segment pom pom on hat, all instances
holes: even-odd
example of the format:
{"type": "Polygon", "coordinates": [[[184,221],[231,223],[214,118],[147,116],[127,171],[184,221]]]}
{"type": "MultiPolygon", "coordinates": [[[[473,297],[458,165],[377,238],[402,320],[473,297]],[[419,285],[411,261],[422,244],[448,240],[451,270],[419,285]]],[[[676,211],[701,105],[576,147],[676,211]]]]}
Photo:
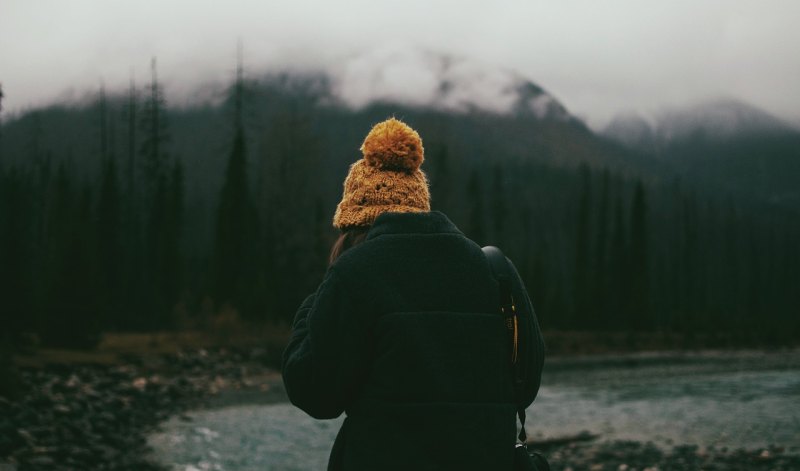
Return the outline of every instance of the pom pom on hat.
{"type": "Polygon", "coordinates": [[[368,134],[361,148],[364,157],[352,164],[344,183],[342,199],[338,205],[333,220],[334,227],[344,230],[348,228],[370,226],[380,214],[387,212],[398,212],[402,213],[430,211],[430,198],[427,179],[420,167],[424,159],[422,141],[418,133],[401,121],[391,118],[374,126],[368,134]]]}
{"type": "Polygon", "coordinates": [[[424,160],[424,150],[420,136],[416,131],[401,121],[394,118],[390,118],[374,126],[365,138],[361,148],[366,163],[371,166],[387,170],[404,170],[408,172],[412,172],[418,169],[424,160]]]}

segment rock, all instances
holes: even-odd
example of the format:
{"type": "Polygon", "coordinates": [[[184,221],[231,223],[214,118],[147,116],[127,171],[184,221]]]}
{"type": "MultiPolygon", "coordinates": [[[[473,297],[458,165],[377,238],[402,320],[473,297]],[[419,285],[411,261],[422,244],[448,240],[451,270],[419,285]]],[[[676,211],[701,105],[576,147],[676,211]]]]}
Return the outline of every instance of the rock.
{"type": "Polygon", "coordinates": [[[208,350],[201,352],[186,352],[176,355],[166,355],[156,361],[145,361],[131,356],[129,364],[107,367],[87,367],[61,366],[21,371],[21,381],[29,393],[14,402],[0,397],[0,471],[8,471],[1,466],[7,462],[22,469],[64,470],[103,469],[113,470],[162,471],[161,467],[148,461],[146,434],[162,420],[196,405],[208,395],[211,388],[217,391],[234,389],[250,383],[253,389],[260,383],[249,381],[249,375],[259,375],[259,366],[245,367],[241,363],[252,357],[235,350],[223,351],[208,350]]]}
{"type": "Polygon", "coordinates": [[[133,380],[132,385],[134,388],[140,391],[144,391],[146,389],[147,385],[147,379],[143,377],[140,377],[133,380]]]}
{"type": "Polygon", "coordinates": [[[18,429],[17,432],[18,436],[25,442],[27,446],[32,447],[33,447],[36,442],[35,438],[34,437],[28,430],[22,429],[18,429]]]}
{"type": "Polygon", "coordinates": [[[41,455],[39,456],[35,456],[26,461],[27,463],[32,466],[45,468],[49,469],[55,465],[55,460],[49,456],[45,455],[41,455]]]}

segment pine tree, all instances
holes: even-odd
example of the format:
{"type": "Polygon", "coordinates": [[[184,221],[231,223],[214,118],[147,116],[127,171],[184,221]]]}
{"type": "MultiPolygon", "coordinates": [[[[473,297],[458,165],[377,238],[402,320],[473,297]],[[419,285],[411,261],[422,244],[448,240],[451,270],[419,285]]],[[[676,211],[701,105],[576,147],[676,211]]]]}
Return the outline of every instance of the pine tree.
{"type": "Polygon", "coordinates": [[[169,140],[169,136],[166,115],[166,101],[164,97],[162,88],[158,80],[157,73],[156,60],[154,57],[151,62],[151,79],[141,118],[140,125],[142,129],[142,140],[140,150],[142,157],[142,170],[144,178],[145,192],[145,200],[152,200],[159,177],[163,176],[168,168],[167,162],[169,157],[166,151],[166,146],[169,140]]]}
{"type": "Polygon", "coordinates": [[[116,165],[113,158],[107,158],[103,160],[101,175],[100,192],[97,204],[97,216],[98,238],[102,273],[103,292],[105,296],[103,306],[105,311],[109,313],[116,313],[118,309],[120,281],[119,265],[122,258],[120,206],[120,196],[118,184],[116,165]]]}
{"type": "Polygon", "coordinates": [[[639,181],[635,187],[633,200],[631,208],[631,213],[629,274],[630,278],[630,302],[628,310],[629,322],[632,327],[641,329],[651,327],[650,313],[648,304],[649,294],[647,223],[647,206],[643,182],[639,181]]]}
{"type": "Polygon", "coordinates": [[[141,169],[136,155],[139,151],[137,130],[139,125],[145,125],[142,121],[144,117],[139,115],[139,101],[132,72],[131,75],[127,99],[123,110],[126,127],[126,159],[124,167],[124,193],[122,204],[123,213],[121,242],[125,248],[121,262],[122,286],[120,295],[122,300],[114,327],[124,329],[141,329],[141,313],[149,308],[144,295],[147,276],[145,272],[146,260],[144,253],[144,232],[142,212],[143,208],[137,174],[141,169]]]}
{"type": "Polygon", "coordinates": [[[19,333],[30,326],[29,321],[32,307],[32,259],[35,254],[33,240],[32,222],[33,211],[31,194],[32,190],[30,179],[24,172],[17,168],[0,169],[0,301],[2,305],[0,309],[0,349],[4,343],[11,344],[19,333]]]}
{"type": "Polygon", "coordinates": [[[318,269],[316,271],[323,273],[328,264],[329,248],[331,247],[330,226],[325,209],[323,198],[318,196],[314,202],[314,231],[315,239],[314,247],[315,259],[313,263],[318,269]]]}
{"type": "Polygon", "coordinates": [[[682,223],[683,233],[681,239],[681,252],[680,256],[682,272],[682,284],[678,294],[681,298],[680,308],[680,325],[683,330],[689,330],[699,326],[700,315],[706,307],[705,298],[705,292],[699,272],[699,256],[700,252],[699,235],[699,226],[697,205],[694,195],[683,196],[682,209],[682,223]]]}
{"type": "Polygon", "coordinates": [[[126,174],[126,191],[131,203],[136,192],[136,172],[137,120],[138,100],[134,80],[131,75],[128,93],[127,102],[124,109],[127,128],[127,163],[125,172],[126,174]]]}
{"type": "Polygon", "coordinates": [[[629,295],[627,241],[623,205],[621,198],[618,194],[615,201],[614,218],[614,225],[610,253],[609,273],[611,277],[611,297],[608,301],[609,309],[609,324],[614,327],[619,328],[627,327],[625,311],[627,299],[629,295]]]}
{"type": "Polygon", "coordinates": [[[97,257],[97,234],[91,192],[88,187],[78,190],[74,189],[68,178],[66,167],[62,164],[59,169],[55,184],[54,199],[49,223],[52,243],[50,250],[51,254],[48,289],[42,316],[39,320],[39,334],[46,345],[69,347],[93,347],[98,341],[101,327],[99,281],[100,276],[97,257]]]}
{"type": "Polygon", "coordinates": [[[151,263],[150,269],[151,277],[151,292],[153,308],[147,328],[170,326],[171,318],[163,317],[170,313],[177,299],[182,279],[181,233],[183,214],[183,203],[184,183],[183,170],[180,162],[177,158],[169,174],[160,176],[158,180],[150,214],[149,227],[154,229],[149,232],[150,238],[149,242],[151,263]]]}
{"type": "Polygon", "coordinates": [[[2,109],[2,101],[4,96],[2,88],[2,83],[0,83],[0,170],[2,170],[4,162],[3,151],[3,130],[2,109]]]}
{"type": "Polygon", "coordinates": [[[229,157],[217,212],[214,247],[213,284],[216,300],[220,303],[230,303],[241,311],[247,308],[252,282],[255,275],[252,252],[256,238],[257,218],[255,207],[251,198],[247,173],[246,145],[242,115],[243,111],[243,74],[240,57],[237,69],[237,78],[234,90],[234,136],[232,149],[229,157]]]}
{"type": "Polygon", "coordinates": [[[252,265],[252,244],[254,233],[255,210],[251,201],[247,176],[243,130],[239,127],[236,132],[225,175],[225,180],[221,193],[217,214],[214,262],[215,272],[214,285],[218,301],[232,303],[241,309],[246,297],[246,285],[251,276],[250,269],[252,265]]]}
{"type": "Polygon", "coordinates": [[[259,246],[262,261],[260,269],[268,291],[258,295],[271,300],[267,314],[276,320],[285,321],[307,294],[319,284],[321,272],[315,262],[314,252],[307,249],[315,245],[315,216],[314,200],[320,188],[327,184],[325,172],[319,170],[325,164],[322,159],[325,147],[320,145],[320,136],[314,125],[314,103],[301,97],[281,97],[280,102],[273,104],[279,111],[273,115],[266,133],[263,137],[259,162],[259,246]]]}
{"type": "Polygon", "coordinates": [[[467,194],[470,199],[469,228],[469,237],[476,241],[478,244],[482,245],[486,243],[486,231],[484,219],[485,215],[483,198],[483,194],[481,189],[480,178],[477,169],[473,169],[467,187],[467,194]]]}
{"type": "Polygon", "coordinates": [[[453,195],[451,195],[453,178],[454,176],[450,164],[450,155],[447,143],[442,143],[437,148],[431,160],[430,164],[433,168],[431,185],[430,186],[432,206],[448,214],[450,202],[453,195]]]}
{"type": "Polygon", "coordinates": [[[575,254],[575,311],[573,318],[580,328],[585,329],[595,316],[591,311],[592,307],[590,288],[590,282],[593,278],[590,271],[591,269],[589,256],[591,191],[591,172],[587,164],[582,164],[580,168],[581,182],[581,190],[579,202],[575,254]]]}
{"type": "Polygon", "coordinates": [[[118,182],[116,159],[114,153],[114,147],[109,143],[113,141],[113,126],[109,121],[112,114],[108,113],[105,92],[102,88],[99,103],[101,170],[100,191],[96,209],[97,215],[98,238],[102,287],[101,292],[103,296],[103,309],[107,315],[116,314],[119,307],[120,274],[119,267],[122,260],[121,231],[121,199],[118,182]]]}
{"type": "Polygon", "coordinates": [[[493,223],[494,243],[501,246],[505,245],[509,242],[505,239],[507,212],[505,197],[506,191],[504,184],[504,174],[503,169],[499,164],[495,164],[493,170],[493,175],[491,197],[492,206],[491,211],[491,219],[493,223]]]}
{"type": "Polygon", "coordinates": [[[171,171],[168,188],[166,228],[164,246],[165,250],[164,257],[164,267],[165,279],[163,296],[166,300],[166,307],[171,308],[176,300],[183,283],[183,256],[181,248],[183,233],[185,186],[185,178],[182,161],[176,158],[171,171]]]}
{"type": "Polygon", "coordinates": [[[598,314],[597,318],[604,318],[608,315],[606,302],[608,295],[609,284],[607,283],[608,277],[607,257],[609,224],[608,225],[609,202],[609,190],[610,178],[609,171],[604,169],[602,176],[599,207],[597,211],[597,217],[595,255],[594,260],[593,298],[592,302],[598,314]]]}
{"type": "Polygon", "coordinates": [[[165,265],[169,244],[168,236],[170,220],[169,207],[170,157],[167,151],[169,139],[168,125],[166,117],[166,101],[157,76],[156,59],[151,60],[151,80],[141,116],[142,140],[140,149],[143,180],[143,207],[147,214],[147,223],[145,227],[142,288],[146,305],[141,308],[144,312],[140,317],[144,328],[153,329],[166,324],[165,316],[171,301],[165,286],[169,283],[166,279],[165,265]]]}

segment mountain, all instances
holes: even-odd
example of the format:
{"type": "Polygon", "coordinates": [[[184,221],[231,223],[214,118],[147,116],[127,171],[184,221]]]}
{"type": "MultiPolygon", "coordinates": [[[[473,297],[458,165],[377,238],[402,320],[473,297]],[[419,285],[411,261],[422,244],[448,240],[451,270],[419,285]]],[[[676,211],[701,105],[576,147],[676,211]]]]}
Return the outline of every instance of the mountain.
{"type": "Polygon", "coordinates": [[[455,113],[478,111],[496,114],[516,113],[529,115],[541,120],[571,121],[575,119],[555,97],[516,72],[466,57],[440,54],[404,44],[388,44],[354,56],[330,67],[324,73],[330,78],[330,93],[341,103],[353,109],[362,109],[374,103],[391,103],[455,113]]]}
{"type": "Polygon", "coordinates": [[[732,139],[783,135],[798,132],[798,128],[757,107],[735,99],[717,99],[682,108],[664,109],[649,121],[637,113],[622,113],[614,117],[601,132],[603,136],[629,147],[655,154],[659,149],[688,140],[726,141],[732,139]]]}
{"type": "MultiPolygon", "coordinates": [[[[275,155],[312,154],[325,178],[319,192],[332,200],[341,190],[341,179],[349,164],[358,158],[358,144],[372,124],[393,115],[410,122],[424,136],[428,169],[435,174],[439,155],[450,155],[450,165],[462,168],[506,162],[525,162],[560,169],[573,169],[582,164],[649,181],[672,181],[677,174],[710,191],[741,194],[766,201],[800,207],[800,195],[795,188],[800,180],[798,131],[769,114],[736,100],[720,100],[662,113],[652,122],[633,114],[619,116],[598,136],[551,94],[520,74],[465,58],[442,55],[403,46],[381,48],[340,62],[324,71],[279,71],[246,81],[245,117],[249,166],[257,189],[268,175],[275,155]]],[[[4,165],[39,165],[43,162],[69,161],[73,172],[93,181],[100,167],[100,149],[106,147],[128,168],[131,148],[136,160],[141,144],[141,132],[131,144],[123,94],[108,96],[107,142],[101,143],[99,99],[76,106],[55,105],[16,116],[3,124],[0,161],[4,165]]],[[[187,199],[209,205],[219,192],[232,137],[233,107],[230,88],[217,86],[219,99],[167,109],[170,154],[185,164],[187,199]]],[[[140,98],[147,92],[142,86],[140,98]]]]}
{"type": "MultiPolygon", "coordinates": [[[[355,159],[358,142],[373,123],[392,115],[409,120],[433,147],[447,143],[463,162],[510,159],[522,159],[559,167],[574,167],[584,162],[596,168],[609,168],[620,173],[655,176],[653,167],[660,165],[639,158],[629,151],[594,134],[557,99],[540,86],[513,71],[487,65],[471,59],[438,54],[405,46],[390,46],[354,56],[322,71],[278,71],[247,81],[245,112],[254,163],[268,149],[271,130],[288,116],[297,114],[326,147],[327,164],[333,169],[355,159]]],[[[99,167],[99,100],[90,100],[79,105],[55,105],[16,116],[4,124],[2,153],[6,163],[39,161],[43,155],[70,160],[89,175],[99,167]]],[[[199,104],[168,108],[170,148],[174,155],[196,164],[187,169],[187,177],[204,187],[216,188],[221,174],[221,155],[227,150],[231,133],[231,100],[212,97],[199,104]]],[[[108,96],[112,133],[116,138],[117,155],[126,155],[124,95],[108,96]]],[[[198,96],[209,96],[208,90],[222,90],[217,96],[229,97],[223,86],[211,84],[198,96]]],[[[144,86],[138,91],[143,98],[147,92],[144,86]]]]}
{"type": "Polygon", "coordinates": [[[670,142],[691,138],[701,134],[704,138],[721,140],[749,136],[760,136],[797,131],[780,119],[756,107],[739,100],[731,99],[718,99],[682,109],[667,110],[659,117],[656,133],[661,141],[670,142]]]}
{"type": "Polygon", "coordinates": [[[742,195],[748,198],[796,209],[800,208],[800,131],[791,125],[760,109],[740,101],[727,99],[708,102],[685,108],[668,110],[658,115],[652,123],[637,115],[619,115],[601,132],[604,136],[628,148],[665,163],[677,173],[697,186],[711,191],[742,195]]]}
{"type": "Polygon", "coordinates": [[[608,125],[602,131],[602,135],[627,147],[640,150],[647,152],[653,152],[656,144],[656,134],[651,124],[640,115],[636,113],[623,113],[614,117],[608,125]]]}

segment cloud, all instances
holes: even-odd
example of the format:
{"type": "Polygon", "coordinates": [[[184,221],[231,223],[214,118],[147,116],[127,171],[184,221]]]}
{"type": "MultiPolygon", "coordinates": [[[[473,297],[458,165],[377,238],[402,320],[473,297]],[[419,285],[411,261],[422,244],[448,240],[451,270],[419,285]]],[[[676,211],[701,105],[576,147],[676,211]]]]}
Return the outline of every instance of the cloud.
{"type": "Polygon", "coordinates": [[[268,71],[326,69],[342,79],[338,91],[347,102],[359,107],[370,97],[394,98],[416,104],[436,96],[442,80],[458,83],[439,104],[456,109],[470,103],[497,110],[506,109],[513,96],[507,86],[514,81],[512,71],[544,87],[573,113],[586,118],[593,127],[603,126],[620,108],[648,112],[666,105],[683,105],[719,95],[735,96],[791,121],[800,120],[800,57],[794,50],[800,41],[796,20],[800,15],[800,2],[793,0],[752,1],[732,0],[645,2],[634,0],[611,0],[600,7],[595,0],[544,1],[500,0],[489,2],[445,0],[405,0],[400,9],[397,4],[367,0],[322,1],[234,0],[222,3],[205,0],[101,0],[3,0],[0,9],[0,80],[5,90],[4,111],[51,102],[73,87],[77,96],[103,82],[111,89],[126,87],[132,67],[139,83],[146,81],[150,57],[159,57],[159,70],[173,104],[193,99],[193,90],[205,83],[229,81],[233,76],[236,42],[243,39],[247,72],[254,75],[268,71]],[[448,66],[438,63],[438,55],[466,58],[448,66]],[[398,44],[430,53],[409,52],[398,44]]]}
{"type": "Polygon", "coordinates": [[[465,111],[474,108],[497,113],[505,113],[510,111],[518,98],[518,89],[523,80],[517,75],[505,70],[487,65],[476,60],[433,53],[406,43],[395,42],[376,47],[366,52],[341,61],[331,68],[335,95],[346,104],[355,108],[361,108],[374,101],[393,101],[416,106],[426,106],[455,111],[465,111]]]}

